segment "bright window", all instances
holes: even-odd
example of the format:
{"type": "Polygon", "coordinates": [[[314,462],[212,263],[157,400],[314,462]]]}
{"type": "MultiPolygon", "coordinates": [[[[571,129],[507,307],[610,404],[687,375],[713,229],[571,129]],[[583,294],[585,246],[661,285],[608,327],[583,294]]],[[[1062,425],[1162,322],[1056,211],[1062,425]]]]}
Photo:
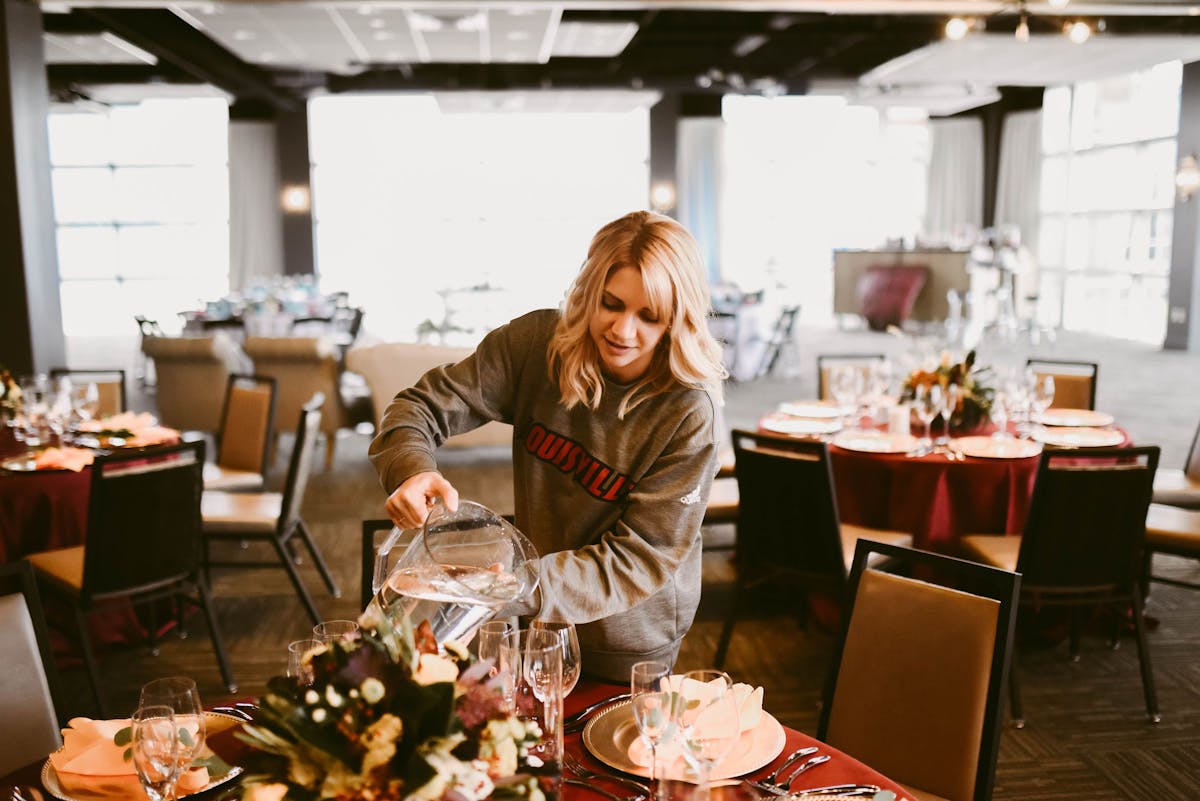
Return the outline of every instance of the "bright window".
{"type": "Polygon", "coordinates": [[[157,319],[166,329],[179,328],[178,312],[224,294],[228,288],[228,107],[222,99],[149,100],[136,105],[113,107],[102,113],[52,113],[48,121],[64,333],[69,336],[131,334],[135,314],[157,319]]]}
{"type": "Polygon", "coordinates": [[[343,95],[315,98],[309,105],[317,266],[323,288],[349,291],[352,303],[365,307],[364,327],[384,339],[402,341],[422,338],[454,344],[473,344],[488,330],[531,309],[558,306],[583,260],[592,235],[604,223],[647,204],[649,129],[647,109],[582,113],[444,113],[429,96],[343,95]]]}
{"type": "Polygon", "coordinates": [[[1050,88],[1045,92],[1043,108],[1043,160],[1038,251],[1042,284],[1040,291],[1043,313],[1059,321],[1066,329],[1102,333],[1161,345],[1165,333],[1174,195],[1173,180],[1182,70],[1180,62],[1169,62],[1138,73],[1103,80],[1050,88]]]}
{"type": "Polygon", "coordinates": [[[782,288],[802,305],[802,317],[811,324],[832,321],[832,251],[836,248],[868,248],[908,236],[922,228],[929,144],[927,123],[923,116],[901,115],[890,117],[874,108],[848,105],[842,97],[796,97],[766,98],[726,96],[722,111],[726,124],[726,166],[721,210],[723,279],[738,284],[745,291],[782,288]]]}

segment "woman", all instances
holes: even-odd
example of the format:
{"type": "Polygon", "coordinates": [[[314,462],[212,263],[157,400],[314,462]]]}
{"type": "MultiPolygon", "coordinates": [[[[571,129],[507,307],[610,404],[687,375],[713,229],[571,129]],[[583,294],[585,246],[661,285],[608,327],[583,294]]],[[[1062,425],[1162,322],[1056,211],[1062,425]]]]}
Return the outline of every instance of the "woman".
{"type": "Polygon", "coordinates": [[[674,219],[637,211],[605,225],[595,236],[562,310],[533,311],[488,334],[470,358],[432,370],[393,399],[369,454],[389,495],[387,513],[401,527],[419,526],[437,496],[455,509],[458,492],[436,471],[435,450],[447,437],[497,419],[514,425],[515,522],[539,550],[543,617],[576,623],[586,674],[626,683],[632,663],[646,658],[674,662],[682,638],[691,625],[700,596],[700,526],[717,463],[719,390],[724,373],[719,347],[706,328],[709,299],[698,250],[692,237],[674,219]]]}

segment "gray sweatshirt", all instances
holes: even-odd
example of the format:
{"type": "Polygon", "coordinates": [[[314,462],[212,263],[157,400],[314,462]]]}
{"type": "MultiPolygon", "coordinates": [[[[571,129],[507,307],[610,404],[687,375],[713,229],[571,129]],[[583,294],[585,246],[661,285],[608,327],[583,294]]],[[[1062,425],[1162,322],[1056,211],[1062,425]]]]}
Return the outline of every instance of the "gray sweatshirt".
{"type": "Polygon", "coordinates": [[[515,519],[541,555],[542,616],[576,623],[586,675],[626,683],[632,663],[646,658],[674,662],[681,640],[693,621],[701,592],[701,524],[717,462],[717,411],[712,396],[704,390],[680,387],[643,401],[619,420],[616,412],[627,387],[606,380],[601,407],[565,409],[547,371],[546,350],[560,314],[553,309],[527,314],[488,334],[473,354],[456,364],[435,368],[393,398],[369,454],[389,494],[414,474],[436,469],[435,449],[449,437],[496,419],[514,425],[515,519]]]}

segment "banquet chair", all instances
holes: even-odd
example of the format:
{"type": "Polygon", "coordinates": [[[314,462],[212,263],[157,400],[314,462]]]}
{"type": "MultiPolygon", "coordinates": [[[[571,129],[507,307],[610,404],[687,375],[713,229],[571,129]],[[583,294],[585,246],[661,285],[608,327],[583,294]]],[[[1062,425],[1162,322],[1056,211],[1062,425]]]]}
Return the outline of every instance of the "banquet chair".
{"type": "Polygon", "coordinates": [[[784,586],[797,600],[801,623],[807,622],[810,591],[823,594],[843,608],[846,597],[847,577],[856,542],[860,537],[900,545],[912,545],[911,534],[846,525],[839,521],[833,478],[826,443],[735,429],[732,433],[737,469],[736,479],[740,500],[735,543],[736,589],[719,640],[714,660],[716,667],[723,666],[738,614],[747,600],[746,590],[761,585],[784,586]]]}
{"type": "Polygon", "coordinates": [[[1040,378],[1045,375],[1053,375],[1055,385],[1055,393],[1050,407],[1095,410],[1096,387],[1098,382],[1098,364],[1094,362],[1072,361],[1029,358],[1026,363],[1040,378]]]}
{"type": "Polygon", "coordinates": [[[0,774],[6,774],[43,757],[62,745],[57,709],[62,709],[59,680],[53,659],[50,638],[32,567],[25,560],[0,565],[0,670],[5,678],[0,685],[0,719],[6,722],[0,729],[0,774]]]}
{"type": "Polygon", "coordinates": [[[146,354],[154,360],[157,379],[155,396],[158,414],[164,425],[187,431],[216,432],[220,427],[224,391],[230,374],[244,371],[243,358],[236,344],[223,335],[202,337],[159,337],[147,339],[144,345],[146,354]]]}
{"type": "Polygon", "coordinates": [[[1200,444],[1200,426],[1198,426],[1190,446],[1183,468],[1159,468],[1155,475],[1154,487],[1152,499],[1154,504],[1162,504],[1190,509],[1200,509],[1200,444]]]}
{"type": "Polygon", "coordinates": [[[832,399],[831,384],[831,371],[836,367],[844,365],[851,365],[859,368],[865,376],[870,369],[884,362],[887,358],[881,353],[871,353],[869,354],[822,354],[817,356],[817,397],[822,400],[832,399]]]}
{"type": "MultiPolygon", "coordinates": [[[[1129,610],[1135,631],[1147,716],[1156,724],[1160,719],[1143,617],[1143,569],[1151,488],[1160,450],[1157,445],[1129,448],[1102,448],[1073,451],[1043,451],[1022,536],[966,535],[960,542],[967,558],[1023,574],[1020,606],[1033,610],[1057,605],[1070,608],[1070,654],[1078,659],[1080,640],[1080,613],[1084,608],[1102,605],[1116,607],[1121,622],[1129,610]]],[[[1009,677],[1014,726],[1025,725],[1015,666],[1009,677]]]]}
{"type": "Polygon", "coordinates": [[[849,580],[849,610],[824,691],[817,737],[901,783],[913,798],[952,801],[989,801],[992,797],[1003,710],[1003,691],[1012,645],[1021,575],[943,555],[863,540],[858,541],[849,580]],[[899,572],[885,572],[870,565],[883,558],[899,572]]]}
{"type": "Polygon", "coordinates": [[[800,310],[800,305],[791,305],[782,308],[773,326],[771,333],[766,342],[763,354],[756,372],[752,378],[759,378],[769,376],[775,369],[784,350],[794,345],[794,332],[795,322],[800,310]]]}
{"type": "Polygon", "coordinates": [[[1153,558],[1155,554],[1168,554],[1200,561],[1200,510],[1186,509],[1152,502],[1149,508],[1146,521],[1146,547],[1143,572],[1144,588],[1148,591],[1150,581],[1191,589],[1200,589],[1200,583],[1153,573],[1153,558]]]}
{"type": "Polygon", "coordinates": [[[67,377],[74,384],[82,384],[95,383],[98,391],[98,407],[96,418],[112,416],[128,410],[125,380],[125,371],[121,369],[92,369],[80,370],[57,367],[50,370],[51,378],[67,377]]]}
{"type": "MultiPolygon", "coordinates": [[[[113,606],[143,604],[166,598],[182,600],[203,610],[223,679],[230,692],[236,692],[236,684],[212,607],[208,585],[201,579],[199,562],[201,477],[206,443],[195,441],[97,457],[91,469],[86,545],[33,553],[27,556],[43,588],[71,602],[91,687],[102,715],[110,716],[88,630],[87,615],[113,606]]],[[[151,637],[155,637],[155,625],[150,623],[151,637]]]]}
{"type": "Polygon", "coordinates": [[[205,491],[202,502],[203,536],[203,561],[207,575],[213,567],[281,567],[286,570],[303,606],[315,624],[323,620],[297,569],[296,538],[306,547],[332,596],[338,598],[341,592],[300,514],[312,464],[324,397],[317,392],[302,409],[283,492],[245,492],[205,491]],[[214,560],[210,556],[211,546],[217,542],[240,542],[253,540],[270,542],[278,558],[270,561],[214,560]]]}
{"type": "Polygon", "coordinates": [[[275,379],[262,376],[231,374],[227,383],[220,428],[217,435],[217,455],[215,461],[204,465],[204,490],[263,490],[272,440],[274,417],[275,379]]]}

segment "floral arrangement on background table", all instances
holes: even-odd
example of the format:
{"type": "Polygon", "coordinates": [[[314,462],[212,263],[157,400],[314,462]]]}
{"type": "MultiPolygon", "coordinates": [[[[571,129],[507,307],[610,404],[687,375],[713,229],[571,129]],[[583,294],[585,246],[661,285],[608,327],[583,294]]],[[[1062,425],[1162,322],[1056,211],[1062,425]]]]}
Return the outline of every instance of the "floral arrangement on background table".
{"type": "Polygon", "coordinates": [[[955,362],[948,352],[943,352],[936,366],[931,368],[919,368],[911,372],[904,382],[901,392],[901,402],[913,401],[916,387],[938,385],[944,389],[952,385],[958,386],[960,393],[958,403],[951,416],[950,427],[957,432],[971,431],[988,420],[992,404],[994,389],[986,384],[991,372],[990,368],[976,366],[976,352],[972,349],[961,361],[955,362]]]}
{"type": "Polygon", "coordinates": [[[21,390],[18,382],[7,369],[0,367],[0,411],[5,415],[11,416],[18,411],[21,403],[21,390]]]}
{"type": "Polygon", "coordinates": [[[415,632],[406,619],[394,628],[384,616],[369,610],[360,619],[361,634],[314,650],[305,656],[312,669],[313,684],[303,687],[290,678],[272,677],[253,723],[245,723],[238,737],[253,748],[246,761],[246,800],[255,801],[280,798],[321,799],[460,801],[544,801],[544,796],[536,776],[526,769],[539,767],[529,751],[543,735],[537,725],[505,711],[503,680],[491,676],[488,662],[475,662],[455,643],[447,643],[444,655],[425,622],[415,632]]]}

